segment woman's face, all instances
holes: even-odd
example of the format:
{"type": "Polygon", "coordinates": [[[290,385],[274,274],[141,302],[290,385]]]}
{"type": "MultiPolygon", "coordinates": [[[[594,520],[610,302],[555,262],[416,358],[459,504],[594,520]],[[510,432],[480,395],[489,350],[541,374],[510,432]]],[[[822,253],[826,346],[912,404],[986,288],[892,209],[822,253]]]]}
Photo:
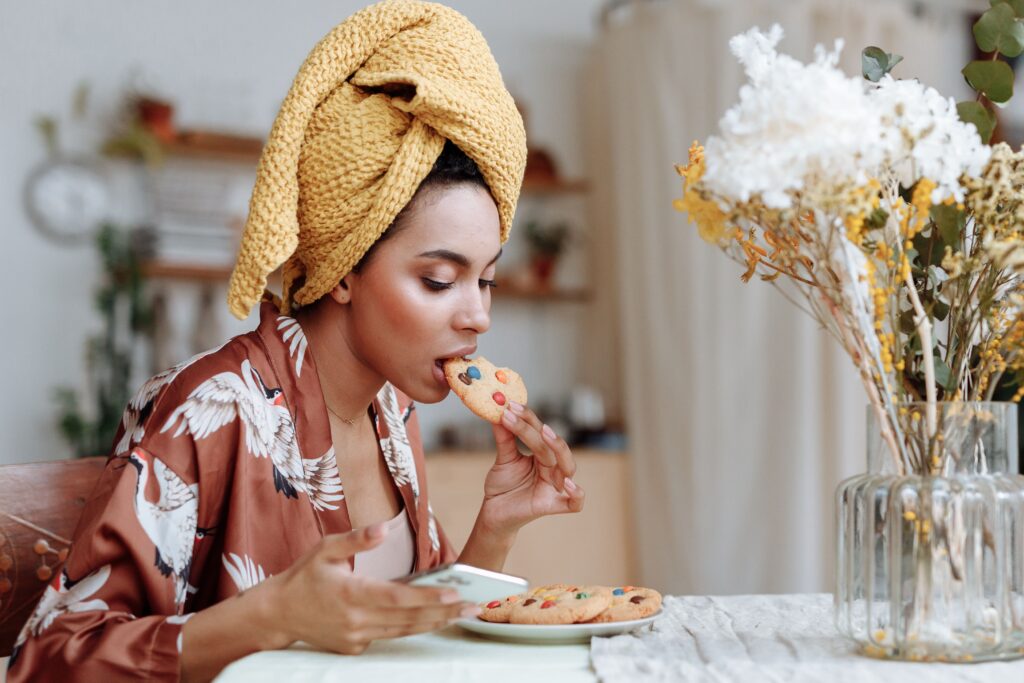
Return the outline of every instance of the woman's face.
{"type": "Polygon", "coordinates": [[[465,183],[453,186],[428,188],[416,198],[398,233],[378,245],[369,261],[356,273],[351,273],[344,279],[350,290],[348,337],[350,345],[359,360],[416,401],[430,404],[442,400],[450,390],[438,363],[443,359],[475,353],[478,335],[486,332],[490,324],[489,312],[496,262],[501,252],[499,215],[494,201],[486,188],[465,183]]]}

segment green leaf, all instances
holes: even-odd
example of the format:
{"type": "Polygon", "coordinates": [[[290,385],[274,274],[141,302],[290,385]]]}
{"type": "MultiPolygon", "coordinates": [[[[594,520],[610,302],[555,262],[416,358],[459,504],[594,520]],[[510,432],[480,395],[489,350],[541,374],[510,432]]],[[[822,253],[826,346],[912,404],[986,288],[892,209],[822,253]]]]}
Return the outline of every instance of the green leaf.
{"type": "Polygon", "coordinates": [[[990,5],[994,7],[998,4],[1007,4],[1011,7],[1018,18],[1024,17],[1024,0],[990,0],[990,5]]]}
{"type": "Polygon", "coordinates": [[[911,335],[915,333],[916,327],[914,322],[915,316],[913,310],[906,310],[901,313],[899,317],[899,326],[900,332],[906,335],[911,335]]]}
{"type": "Polygon", "coordinates": [[[865,78],[873,82],[877,82],[903,59],[902,56],[884,52],[881,48],[874,46],[870,46],[862,50],[862,73],[865,78]]]}
{"type": "Polygon", "coordinates": [[[37,115],[34,120],[34,124],[43,139],[47,152],[51,156],[55,156],[58,152],[58,124],[56,120],[53,116],[43,115],[37,115]]]}
{"type": "Polygon", "coordinates": [[[931,236],[927,236],[923,233],[918,233],[913,239],[913,247],[920,255],[920,263],[922,267],[931,266],[940,266],[944,256],[944,249],[942,245],[937,243],[931,236]]]}
{"type": "Polygon", "coordinates": [[[987,144],[989,142],[995,126],[995,118],[991,111],[978,102],[970,101],[966,101],[957,103],[957,111],[960,119],[965,122],[974,124],[977,129],[983,143],[987,144]]]}
{"type": "Polygon", "coordinates": [[[944,245],[951,247],[954,251],[958,251],[966,224],[966,218],[964,212],[958,209],[955,204],[933,204],[930,209],[930,218],[937,227],[940,236],[944,245]]]}
{"type": "Polygon", "coordinates": [[[865,226],[869,229],[879,229],[885,226],[889,215],[888,212],[880,207],[873,210],[865,219],[865,226]]]}
{"type": "Polygon", "coordinates": [[[1015,8],[1005,1],[995,4],[980,17],[973,27],[973,32],[976,43],[981,50],[986,53],[997,51],[1008,57],[1015,57],[1024,51],[1024,25],[1017,21],[1015,15],[1015,8]]]}
{"type": "Polygon", "coordinates": [[[937,289],[941,284],[949,279],[948,274],[940,267],[933,265],[928,268],[928,277],[929,283],[933,288],[937,289]]]}
{"type": "Polygon", "coordinates": [[[937,299],[935,301],[931,312],[935,319],[941,321],[945,320],[951,307],[946,303],[937,299]]]}
{"type": "Polygon", "coordinates": [[[976,60],[969,63],[962,71],[968,83],[977,91],[981,92],[990,100],[995,103],[1005,103],[1012,97],[1013,91],[1014,74],[1009,64],[1000,60],[976,60]]]}
{"type": "Polygon", "coordinates": [[[934,356],[934,360],[935,378],[937,386],[944,388],[947,392],[955,389],[956,381],[949,366],[938,356],[934,356]]]}

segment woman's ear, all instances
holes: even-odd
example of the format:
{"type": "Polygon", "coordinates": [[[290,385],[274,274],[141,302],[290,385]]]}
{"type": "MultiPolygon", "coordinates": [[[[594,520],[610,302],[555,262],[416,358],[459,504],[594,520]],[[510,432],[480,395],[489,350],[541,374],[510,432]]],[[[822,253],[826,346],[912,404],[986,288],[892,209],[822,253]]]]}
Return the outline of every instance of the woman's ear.
{"type": "Polygon", "coordinates": [[[333,300],[340,304],[348,304],[351,300],[351,292],[348,284],[346,280],[348,276],[346,278],[342,278],[338,285],[335,286],[329,293],[333,300]]]}

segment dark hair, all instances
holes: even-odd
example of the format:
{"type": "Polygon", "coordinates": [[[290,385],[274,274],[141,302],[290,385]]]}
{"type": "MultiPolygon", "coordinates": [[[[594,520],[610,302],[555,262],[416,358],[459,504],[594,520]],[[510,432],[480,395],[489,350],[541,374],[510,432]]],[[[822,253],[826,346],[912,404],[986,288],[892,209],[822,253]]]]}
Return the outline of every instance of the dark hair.
{"type": "Polygon", "coordinates": [[[449,187],[465,183],[477,185],[489,191],[489,187],[476,163],[457,146],[450,141],[446,141],[442,151],[428,174],[421,183],[410,201],[399,213],[391,224],[351,270],[357,273],[367,264],[378,246],[383,242],[398,233],[404,226],[405,220],[426,190],[436,187],[449,187]]]}

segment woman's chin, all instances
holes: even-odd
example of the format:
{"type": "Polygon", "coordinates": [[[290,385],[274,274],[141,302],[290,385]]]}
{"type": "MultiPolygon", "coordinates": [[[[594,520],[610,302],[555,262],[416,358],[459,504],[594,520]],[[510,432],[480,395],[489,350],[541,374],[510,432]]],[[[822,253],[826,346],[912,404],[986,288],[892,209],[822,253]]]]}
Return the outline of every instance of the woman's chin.
{"type": "Polygon", "coordinates": [[[451,390],[447,384],[441,385],[434,381],[430,381],[416,386],[403,387],[393,382],[394,386],[416,403],[421,404],[434,404],[443,401],[451,390]]]}

